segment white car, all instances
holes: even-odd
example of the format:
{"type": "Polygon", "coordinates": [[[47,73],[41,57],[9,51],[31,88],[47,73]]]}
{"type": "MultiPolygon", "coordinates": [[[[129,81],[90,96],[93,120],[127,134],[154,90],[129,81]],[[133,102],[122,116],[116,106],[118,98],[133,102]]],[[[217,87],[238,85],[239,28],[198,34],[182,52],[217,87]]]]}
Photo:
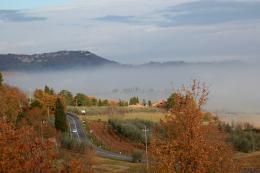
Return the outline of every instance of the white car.
{"type": "Polygon", "coordinates": [[[73,129],[72,132],[75,133],[77,132],[77,129],[73,129]]]}

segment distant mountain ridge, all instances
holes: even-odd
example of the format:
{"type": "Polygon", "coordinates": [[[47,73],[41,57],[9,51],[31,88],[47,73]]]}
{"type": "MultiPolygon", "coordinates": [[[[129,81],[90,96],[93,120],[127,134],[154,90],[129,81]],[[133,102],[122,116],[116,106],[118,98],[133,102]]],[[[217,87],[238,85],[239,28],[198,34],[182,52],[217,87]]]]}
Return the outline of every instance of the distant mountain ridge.
{"type": "Polygon", "coordinates": [[[185,65],[216,65],[235,64],[242,63],[239,61],[233,61],[211,62],[195,62],[175,61],[157,62],[151,61],[151,62],[139,65],[121,64],[115,61],[113,61],[103,58],[88,51],[56,51],[58,52],[45,53],[28,55],[22,54],[0,54],[0,71],[30,71],[53,70],[66,70],[78,68],[83,69],[91,69],[99,67],[107,66],[112,67],[132,68],[161,67],[182,66],[185,65]]]}
{"type": "Polygon", "coordinates": [[[240,64],[243,62],[236,60],[227,60],[225,61],[211,61],[193,62],[177,61],[170,61],[160,62],[150,61],[149,63],[145,63],[138,66],[140,67],[160,67],[173,66],[190,65],[227,65],[236,64],[240,64]]]}
{"type": "Polygon", "coordinates": [[[117,66],[120,63],[103,58],[92,53],[88,51],[60,51],[56,52],[46,53],[27,55],[23,54],[0,54],[0,71],[17,71],[40,70],[57,70],[77,68],[92,68],[100,66],[109,65],[117,66]]]}

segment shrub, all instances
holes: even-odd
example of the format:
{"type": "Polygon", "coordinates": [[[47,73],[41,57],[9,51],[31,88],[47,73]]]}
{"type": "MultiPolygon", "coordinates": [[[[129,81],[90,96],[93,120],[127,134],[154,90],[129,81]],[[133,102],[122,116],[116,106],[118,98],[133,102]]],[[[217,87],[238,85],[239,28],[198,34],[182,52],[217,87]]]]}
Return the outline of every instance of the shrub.
{"type": "Polygon", "coordinates": [[[141,162],[143,157],[143,152],[139,150],[137,150],[133,152],[132,155],[132,160],[134,163],[141,162]]]}
{"type": "Polygon", "coordinates": [[[87,144],[83,142],[79,142],[72,138],[66,133],[65,133],[63,134],[62,134],[60,142],[61,142],[61,147],[66,148],[64,149],[72,150],[76,152],[82,153],[86,152],[89,148],[87,144]]]}
{"type": "Polygon", "coordinates": [[[240,151],[244,152],[248,152],[252,150],[252,142],[245,136],[243,135],[245,134],[243,134],[236,133],[232,135],[231,138],[232,143],[237,150],[240,151]]]}
{"type": "Polygon", "coordinates": [[[253,126],[247,123],[245,124],[233,124],[231,125],[226,123],[222,123],[219,125],[219,129],[220,128],[229,134],[229,140],[238,151],[245,152],[251,152],[256,150],[260,150],[260,135],[259,131],[253,128],[253,126]]]}
{"type": "MultiPolygon", "coordinates": [[[[145,143],[145,139],[144,132],[143,133],[144,126],[151,129],[154,126],[154,123],[150,121],[138,119],[130,120],[129,120],[110,119],[109,118],[108,122],[112,127],[114,129],[120,134],[125,137],[130,139],[136,142],[143,143],[143,144],[145,143]]],[[[150,143],[151,134],[151,130],[148,132],[147,139],[148,143],[150,143]]]]}

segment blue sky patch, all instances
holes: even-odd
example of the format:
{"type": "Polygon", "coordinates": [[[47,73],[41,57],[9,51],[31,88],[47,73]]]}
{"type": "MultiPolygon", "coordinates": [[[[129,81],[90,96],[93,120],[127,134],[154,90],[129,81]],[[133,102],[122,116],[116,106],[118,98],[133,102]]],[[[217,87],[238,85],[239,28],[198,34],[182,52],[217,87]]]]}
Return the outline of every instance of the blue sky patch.
{"type": "Polygon", "coordinates": [[[43,17],[38,17],[26,15],[26,14],[20,11],[16,10],[0,10],[0,20],[7,22],[23,22],[36,21],[40,21],[48,19],[43,17]]]}

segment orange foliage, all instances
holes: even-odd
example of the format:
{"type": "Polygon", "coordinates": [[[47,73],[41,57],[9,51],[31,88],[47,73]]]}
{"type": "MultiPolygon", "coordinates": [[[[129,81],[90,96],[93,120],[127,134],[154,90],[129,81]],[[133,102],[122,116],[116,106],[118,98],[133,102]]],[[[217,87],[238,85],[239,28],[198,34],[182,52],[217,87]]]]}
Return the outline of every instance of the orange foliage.
{"type": "Polygon", "coordinates": [[[0,119],[0,123],[1,127],[0,132],[0,172],[18,173],[21,172],[55,172],[55,168],[51,162],[56,159],[57,153],[55,150],[54,144],[48,141],[42,141],[37,135],[32,127],[26,126],[19,128],[14,127],[10,122],[3,120],[5,119],[0,119]]]}
{"type": "Polygon", "coordinates": [[[25,126],[18,128],[14,126],[9,122],[3,119],[0,119],[0,127],[1,125],[0,134],[0,172],[7,173],[34,173],[38,172],[51,173],[61,172],[66,173],[88,173],[92,172],[93,157],[94,153],[90,150],[85,153],[79,157],[70,157],[67,161],[63,161],[62,154],[59,152],[55,138],[50,138],[46,139],[40,137],[32,126],[25,126]],[[63,162],[59,166],[58,163],[59,160],[63,162]]]}
{"type": "Polygon", "coordinates": [[[57,97],[54,95],[47,94],[39,90],[34,93],[38,101],[42,104],[43,108],[36,107],[34,108],[29,108],[26,96],[19,89],[5,85],[1,85],[0,88],[0,159],[0,173],[33,173],[42,172],[46,173],[59,172],[91,172],[91,159],[94,154],[88,153],[84,156],[77,158],[71,158],[67,161],[62,156],[56,136],[56,129],[48,121],[46,107],[54,108],[54,105],[57,97]],[[18,115],[20,115],[18,119],[18,115]]]}
{"type": "Polygon", "coordinates": [[[56,135],[56,129],[49,123],[48,122],[46,110],[39,108],[34,108],[32,109],[27,111],[26,114],[26,120],[28,121],[24,123],[28,123],[32,124],[35,131],[36,133],[37,131],[38,136],[43,136],[44,138],[48,138],[55,137],[56,135]]]}
{"type": "Polygon", "coordinates": [[[68,160],[64,165],[64,167],[62,171],[60,172],[69,173],[91,173],[93,172],[91,164],[92,166],[94,163],[94,152],[91,150],[89,150],[84,153],[84,154],[77,157],[73,156],[76,158],[68,160]]]}
{"type": "Polygon", "coordinates": [[[179,173],[207,173],[211,172],[218,173],[235,173],[239,172],[235,162],[233,159],[233,151],[231,146],[225,142],[226,138],[224,133],[219,130],[213,122],[207,125],[203,124],[203,116],[202,107],[207,101],[208,90],[205,86],[201,86],[199,82],[194,81],[191,89],[184,87],[176,92],[174,100],[175,100],[175,105],[171,110],[171,114],[166,116],[165,120],[161,122],[155,134],[155,138],[152,140],[150,150],[152,157],[152,172],[179,173]]]}
{"type": "Polygon", "coordinates": [[[15,121],[16,121],[18,114],[28,107],[28,102],[26,97],[24,93],[21,92],[18,88],[12,87],[5,85],[1,86],[0,87],[0,117],[5,117],[14,122],[15,121]]]}
{"type": "Polygon", "coordinates": [[[49,113],[52,114],[54,113],[55,107],[55,103],[58,96],[54,94],[50,94],[40,89],[36,89],[34,93],[34,96],[37,101],[46,109],[48,108],[49,109],[49,113]]]}

